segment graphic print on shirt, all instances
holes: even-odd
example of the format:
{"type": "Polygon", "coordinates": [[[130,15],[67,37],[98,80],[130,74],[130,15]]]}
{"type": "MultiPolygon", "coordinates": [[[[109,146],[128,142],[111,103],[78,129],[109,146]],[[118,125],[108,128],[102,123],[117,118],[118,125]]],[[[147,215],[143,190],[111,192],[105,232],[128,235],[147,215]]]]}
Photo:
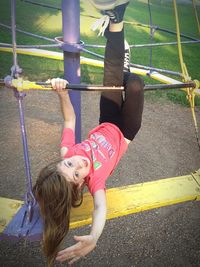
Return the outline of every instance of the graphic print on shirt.
{"type": "Polygon", "coordinates": [[[93,166],[94,170],[98,170],[102,165],[103,161],[107,161],[106,160],[108,156],[109,160],[110,159],[114,156],[115,152],[115,151],[112,146],[106,139],[102,134],[96,133],[94,133],[89,137],[95,141],[89,140],[87,140],[88,143],[85,142],[81,144],[83,146],[85,151],[87,151],[87,152],[91,150],[91,154],[93,163],[93,166]],[[102,161],[97,160],[96,155],[100,155],[100,156],[102,159],[102,161]],[[104,154],[102,150],[103,147],[107,152],[107,157],[104,154]]]}
{"type": "Polygon", "coordinates": [[[98,161],[97,160],[95,154],[95,153],[93,149],[95,149],[97,150],[97,148],[96,144],[93,143],[95,142],[89,142],[91,141],[87,140],[90,144],[90,145],[86,143],[82,143],[81,146],[85,148],[83,149],[87,152],[91,151],[91,156],[93,163],[93,169],[95,170],[99,169],[102,165],[102,163],[98,161]],[[91,147],[94,148],[92,149],[91,148],[91,147]]]}
{"type": "MultiPolygon", "coordinates": [[[[106,139],[103,135],[98,133],[97,131],[95,134],[94,132],[91,136],[91,138],[95,140],[95,141],[99,143],[99,145],[106,149],[108,152],[108,156],[110,159],[114,156],[115,152],[115,151],[112,146],[106,139]]],[[[104,157],[106,158],[105,155],[104,157]]]]}

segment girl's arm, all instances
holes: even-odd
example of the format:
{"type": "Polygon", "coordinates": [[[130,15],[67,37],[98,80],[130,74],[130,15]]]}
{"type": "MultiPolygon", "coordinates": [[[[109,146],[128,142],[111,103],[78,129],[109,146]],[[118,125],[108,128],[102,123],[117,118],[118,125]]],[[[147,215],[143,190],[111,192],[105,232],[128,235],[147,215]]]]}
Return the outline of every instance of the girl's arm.
{"type": "Polygon", "coordinates": [[[75,126],[76,118],[73,106],[72,105],[68,92],[68,90],[64,89],[68,83],[66,80],[58,78],[55,78],[51,80],[51,83],[53,88],[58,94],[60,101],[61,110],[63,115],[64,123],[64,127],[66,128],[70,128],[73,130],[75,130],[75,126]]]}
{"type": "MultiPolygon", "coordinates": [[[[63,115],[64,123],[64,127],[67,128],[71,128],[74,132],[75,130],[76,117],[75,114],[74,109],[71,102],[68,92],[68,90],[64,89],[68,83],[66,80],[58,78],[55,78],[51,80],[51,83],[53,88],[57,93],[59,97],[61,110],[63,115]]],[[[67,147],[62,147],[60,152],[62,158],[67,152],[67,147]]]]}
{"type": "Polygon", "coordinates": [[[98,190],[94,195],[94,207],[92,225],[90,235],[82,236],[74,236],[74,238],[77,242],[76,244],[68,248],[61,251],[57,254],[56,260],[63,262],[67,260],[69,261],[69,264],[71,264],[78,260],[79,258],[83,257],[93,250],[94,249],[99,238],[103,230],[105,224],[106,218],[106,198],[105,191],[103,190],[98,190]]]}
{"type": "Polygon", "coordinates": [[[58,93],[60,101],[61,110],[63,115],[64,121],[64,127],[67,128],[71,128],[74,132],[75,128],[76,118],[74,110],[67,90],[66,90],[58,93]]]}
{"type": "Polygon", "coordinates": [[[106,195],[104,190],[98,190],[94,195],[94,208],[93,215],[92,226],[91,230],[90,235],[92,235],[94,239],[97,242],[103,230],[105,224],[106,218],[106,211],[107,213],[106,204],[106,195]]]}

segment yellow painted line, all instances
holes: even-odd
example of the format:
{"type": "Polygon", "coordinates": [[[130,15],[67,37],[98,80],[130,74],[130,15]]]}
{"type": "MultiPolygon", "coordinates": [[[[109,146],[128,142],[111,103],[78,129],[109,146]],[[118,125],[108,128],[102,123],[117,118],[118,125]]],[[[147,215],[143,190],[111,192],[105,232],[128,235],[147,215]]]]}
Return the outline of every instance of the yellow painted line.
{"type": "Polygon", "coordinates": [[[150,75],[150,77],[154,79],[162,82],[168,84],[175,84],[173,83],[177,84],[176,83],[180,84],[183,83],[179,81],[168,77],[157,72],[152,72],[150,75]]]}
{"type": "MultiPolygon", "coordinates": [[[[106,194],[107,198],[107,205],[108,207],[107,218],[110,219],[130,214],[165,206],[188,201],[200,200],[200,170],[189,175],[171,178],[163,179],[155,181],[132,185],[109,189],[108,189],[106,194]]],[[[74,228],[89,224],[92,222],[92,218],[93,202],[90,194],[87,192],[84,196],[84,200],[82,206],[72,210],[70,227],[74,228]]],[[[2,232],[19,209],[23,203],[22,201],[0,198],[0,208],[1,212],[0,219],[0,232],[2,232]]]]}
{"type": "MultiPolygon", "coordinates": [[[[39,49],[31,49],[19,48],[15,50],[18,52],[16,53],[20,54],[32,56],[43,57],[51,59],[59,60],[63,60],[63,53],[61,52],[56,52],[47,50],[39,49]]],[[[104,65],[103,61],[82,57],[81,58],[81,63],[83,64],[87,64],[100,67],[103,67],[104,65]]],[[[11,53],[13,52],[12,48],[4,47],[0,47],[0,51],[3,52],[7,52],[11,53]]]]}
{"type": "MultiPolygon", "coordinates": [[[[166,76],[155,71],[156,72],[151,72],[147,70],[140,69],[131,67],[130,69],[132,73],[133,73],[144,76],[147,75],[151,77],[153,79],[161,82],[165,84],[181,84],[182,82],[172,78],[166,76]]],[[[200,89],[195,88],[194,91],[194,93],[196,96],[200,96],[200,89]]],[[[179,90],[182,90],[186,92],[187,92],[187,89],[185,88],[183,88],[179,90]]]]}
{"type": "Polygon", "coordinates": [[[81,64],[91,65],[92,66],[99,67],[103,68],[104,66],[104,62],[100,60],[90,59],[91,58],[80,57],[80,60],[81,64]]]}
{"type": "MultiPolygon", "coordinates": [[[[43,57],[56,60],[63,60],[63,53],[40,49],[17,48],[17,52],[18,54],[22,54],[32,56],[43,57]]],[[[149,75],[152,78],[163,83],[168,84],[172,84],[183,83],[179,81],[166,76],[161,74],[157,72],[151,72],[148,70],[146,70],[138,68],[131,67],[131,72],[140,75],[145,76],[149,75]]],[[[80,60],[81,64],[86,64],[91,66],[100,67],[104,67],[104,65],[103,61],[82,57],[80,57],[80,60]]],[[[12,48],[4,47],[0,47],[0,51],[2,52],[6,52],[13,53],[12,48]]],[[[196,95],[200,96],[200,89],[195,89],[194,91],[195,95],[196,95]]],[[[187,90],[185,89],[181,89],[185,91],[187,90]]]]}
{"type": "MultiPolygon", "coordinates": [[[[53,59],[59,60],[63,60],[63,53],[51,51],[40,49],[31,49],[17,48],[16,51],[19,54],[27,55],[32,56],[43,57],[53,59]]],[[[7,52],[11,53],[13,52],[12,48],[4,47],[0,47],[0,51],[3,52],[7,52]]]]}

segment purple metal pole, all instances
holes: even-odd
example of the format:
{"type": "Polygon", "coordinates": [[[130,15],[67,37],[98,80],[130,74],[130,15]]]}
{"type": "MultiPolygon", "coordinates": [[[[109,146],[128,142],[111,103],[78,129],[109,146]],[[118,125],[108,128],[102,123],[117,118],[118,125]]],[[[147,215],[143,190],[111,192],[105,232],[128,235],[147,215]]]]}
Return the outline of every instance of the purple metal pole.
{"type": "MultiPolygon", "coordinates": [[[[18,101],[20,118],[20,124],[22,137],[24,157],[26,170],[27,184],[26,203],[30,205],[30,201],[34,203],[35,201],[34,197],[32,194],[32,181],[30,169],[30,164],[29,160],[28,147],[26,133],[25,123],[24,116],[23,103],[23,99],[25,95],[22,91],[22,93],[15,90],[14,92],[16,97],[18,101]]],[[[11,69],[12,76],[16,78],[20,76],[21,70],[17,63],[16,42],[16,0],[11,0],[11,16],[12,34],[13,54],[13,65],[11,69]]]]}
{"type": "MultiPolygon", "coordinates": [[[[14,93],[18,101],[20,117],[20,124],[22,137],[24,157],[26,170],[27,192],[26,192],[24,205],[21,207],[14,217],[6,227],[3,232],[0,236],[0,240],[4,239],[17,240],[18,238],[25,237],[29,234],[30,239],[35,240],[41,237],[43,226],[42,221],[40,217],[39,209],[38,205],[36,208],[36,201],[34,196],[32,192],[32,182],[30,168],[27,139],[26,134],[24,115],[23,104],[23,99],[25,95],[23,92],[18,92],[15,88],[14,93]]],[[[16,0],[11,0],[11,8],[12,30],[13,54],[13,65],[11,69],[11,76],[16,78],[20,76],[21,70],[17,64],[16,41],[16,0]]]]}
{"type": "Polygon", "coordinates": [[[17,66],[17,60],[16,45],[16,2],[17,1],[13,0],[11,2],[11,17],[12,33],[12,38],[13,54],[13,65],[16,66],[17,66]]]}
{"type": "MultiPolygon", "coordinates": [[[[63,35],[63,39],[64,43],[72,44],[71,45],[80,43],[80,0],[62,0],[62,13],[63,35]]],[[[67,50],[69,51],[64,51],[64,78],[70,82],[68,83],[73,83],[80,84],[80,51],[71,51],[67,50]]],[[[81,96],[80,92],[70,92],[70,98],[75,110],[76,116],[76,142],[81,142],[81,96]]]]}
{"type": "Polygon", "coordinates": [[[12,38],[13,56],[13,66],[11,68],[11,75],[16,78],[18,78],[21,73],[22,73],[22,69],[18,66],[17,56],[16,49],[17,48],[16,43],[16,0],[11,0],[11,20],[12,38]]]}

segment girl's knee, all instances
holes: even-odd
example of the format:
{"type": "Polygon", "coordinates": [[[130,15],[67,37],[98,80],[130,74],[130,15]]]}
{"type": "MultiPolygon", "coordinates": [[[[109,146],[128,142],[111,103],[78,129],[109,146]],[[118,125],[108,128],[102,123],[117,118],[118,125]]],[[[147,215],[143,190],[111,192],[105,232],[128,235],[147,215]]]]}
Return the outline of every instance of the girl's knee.
{"type": "Polygon", "coordinates": [[[131,127],[124,127],[126,128],[122,130],[123,134],[124,134],[125,138],[131,141],[133,141],[135,137],[139,131],[141,127],[141,122],[140,122],[136,124],[131,127]]]}
{"type": "Polygon", "coordinates": [[[142,79],[136,74],[130,73],[126,80],[125,81],[125,89],[126,91],[130,91],[135,93],[139,93],[143,92],[144,88],[144,83],[142,79]]]}

